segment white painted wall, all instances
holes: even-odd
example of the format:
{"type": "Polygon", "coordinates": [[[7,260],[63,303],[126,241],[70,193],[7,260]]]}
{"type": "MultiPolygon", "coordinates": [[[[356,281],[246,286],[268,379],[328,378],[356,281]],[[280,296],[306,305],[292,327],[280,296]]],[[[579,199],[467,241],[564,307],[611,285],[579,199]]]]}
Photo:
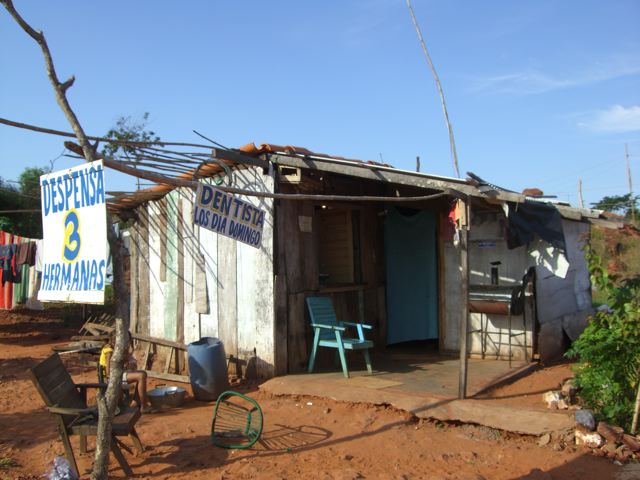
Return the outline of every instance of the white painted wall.
{"type": "MultiPolygon", "coordinates": [[[[248,357],[255,351],[257,359],[257,372],[259,377],[270,377],[274,375],[275,352],[274,342],[275,336],[273,246],[273,199],[242,196],[243,199],[267,212],[262,234],[261,248],[259,249],[238,242],[237,255],[237,305],[238,327],[238,348],[240,356],[244,352],[248,357]]],[[[255,191],[274,191],[274,176],[263,176],[260,169],[253,168],[236,171],[235,178],[237,185],[244,189],[255,191]]]]}
{"type": "MultiPolygon", "coordinates": [[[[237,277],[236,291],[237,297],[238,350],[240,357],[249,360],[255,354],[257,375],[264,377],[273,376],[275,355],[274,342],[274,312],[273,249],[273,199],[241,196],[243,199],[267,211],[260,250],[238,242],[236,269],[237,277]]],[[[193,225],[193,204],[196,195],[191,189],[178,189],[182,203],[182,231],[184,243],[184,274],[182,280],[184,287],[184,328],[185,344],[206,336],[217,336],[219,331],[218,316],[218,234],[193,225]],[[198,275],[198,265],[204,258],[204,275],[198,275]],[[200,285],[199,280],[204,281],[207,285],[200,285]]],[[[160,212],[155,201],[145,206],[151,215],[148,241],[150,246],[150,335],[164,339],[165,284],[160,279],[160,250],[161,238],[167,233],[161,231],[159,220],[160,212]]],[[[234,187],[255,191],[274,191],[274,172],[265,175],[257,168],[234,170],[234,187]]]]}
{"type": "MultiPolygon", "coordinates": [[[[537,300],[539,323],[561,321],[565,327],[577,331],[582,327],[585,316],[582,312],[590,311],[591,301],[589,275],[581,247],[589,230],[588,224],[563,219],[563,225],[570,267],[566,279],[559,278],[543,267],[537,266],[537,300]]],[[[470,284],[490,284],[491,261],[501,261],[499,283],[505,285],[519,284],[527,268],[536,264],[525,247],[508,250],[502,233],[501,214],[487,213],[474,213],[472,229],[469,234],[469,250],[470,284]]],[[[448,351],[459,351],[459,341],[461,289],[460,252],[450,241],[444,243],[445,297],[444,349],[448,351]]],[[[489,358],[499,356],[508,357],[508,316],[471,313],[469,330],[479,330],[481,321],[487,322],[486,329],[489,333],[486,349],[489,358]]],[[[512,337],[513,359],[524,358],[524,335],[512,337]]],[[[481,334],[469,334],[469,351],[473,354],[481,354],[481,334]]],[[[533,338],[531,325],[533,311],[527,310],[526,344],[530,355],[533,338]]],[[[524,332],[522,316],[513,316],[511,332],[517,334],[524,332]]]]}
{"type": "MultiPolygon", "coordinates": [[[[149,266],[150,276],[149,280],[150,296],[150,306],[149,310],[150,314],[149,327],[151,336],[159,338],[165,338],[164,331],[164,282],[160,280],[161,259],[160,255],[161,249],[161,234],[160,219],[161,215],[157,202],[151,202],[139,208],[147,208],[149,216],[149,266]]],[[[138,280],[132,277],[132,282],[138,280]]]]}

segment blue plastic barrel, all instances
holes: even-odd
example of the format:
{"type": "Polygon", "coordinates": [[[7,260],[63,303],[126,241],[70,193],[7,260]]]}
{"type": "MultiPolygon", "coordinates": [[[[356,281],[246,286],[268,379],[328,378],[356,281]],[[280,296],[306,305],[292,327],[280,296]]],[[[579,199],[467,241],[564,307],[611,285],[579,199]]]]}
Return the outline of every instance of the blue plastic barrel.
{"type": "Polygon", "coordinates": [[[208,337],[204,337],[197,341],[190,343],[187,348],[188,354],[189,377],[195,399],[203,401],[215,401],[218,397],[228,386],[228,377],[226,361],[226,357],[223,344],[218,338],[208,337]]]}

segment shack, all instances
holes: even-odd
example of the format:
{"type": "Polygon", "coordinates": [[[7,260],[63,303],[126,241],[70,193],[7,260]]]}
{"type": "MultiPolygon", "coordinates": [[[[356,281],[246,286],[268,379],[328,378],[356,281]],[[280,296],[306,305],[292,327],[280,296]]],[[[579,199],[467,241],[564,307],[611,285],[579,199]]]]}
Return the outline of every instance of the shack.
{"type": "MultiPolygon", "coordinates": [[[[400,170],[381,163],[359,161],[319,154],[297,147],[249,144],[238,150],[217,152],[225,167],[210,164],[198,170],[199,181],[213,185],[229,185],[268,196],[241,196],[266,213],[259,249],[194,225],[195,190],[189,188],[161,186],[114,198],[109,207],[129,224],[131,331],[184,344],[208,335],[222,339],[227,354],[243,361],[249,375],[265,378],[306,370],[312,336],[304,299],[309,296],[330,295],[340,318],[372,324],[375,347],[382,351],[394,345],[417,344],[444,354],[459,352],[463,333],[470,355],[508,359],[550,358],[561,354],[567,341],[582,332],[591,309],[590,280],[582,249],[592,223],[601,221],[599,211],[574,208],[543,197],[511,192],[475,177],[465,180],[400,170]],[[496,294],[523,283],[527,284],[520,291],[524,299],[520,309],[484,309],[462,304],[468,293],[496,294]],[[462,332],[465,313],[469,312],[467,332],[462,332]],[[272,194],[292,195],[274,199],[272,194]]],[[[514,302],[509,292],[504,303],[514,302]]]]}

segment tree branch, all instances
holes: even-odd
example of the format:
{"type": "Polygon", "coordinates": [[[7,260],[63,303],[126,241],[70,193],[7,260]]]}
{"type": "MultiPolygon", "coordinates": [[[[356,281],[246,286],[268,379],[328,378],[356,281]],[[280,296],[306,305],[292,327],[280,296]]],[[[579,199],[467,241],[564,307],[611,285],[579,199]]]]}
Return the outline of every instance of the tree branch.
{"type": "MultiPolygon", "coordinates": [[[[111,252],[113,258],[115,287],[118,295],[116,317],[116,328],[117,336],[111,361],[110,376],[107,389],[105,394],[98,392],[98,407],[99,413],[95,460],[91,479],[100,480],[108,478],[108,459],[111,443],[112,421],[120,394],[124,355],[128,345],[127,339],[129,312],[125,303],[126,293],[124,289],[121,245],[116,236],[113,226],[109,221],[107,227],[108,239],[111,252]]],[[[80,145],[84,157],[88,162],[96,160],[96,153],[83,130],[66,97],[66,92],[73,84],[75,80],[73,76],[63,83],[59,81],[48,45],[43,33],[32,28],[20,15],[15,9],[11,0],[0,0],[0,2],[24,31],[40,45],[45,62],[48,76],[54,90],[57,102],[62,110],[71,126],[80,145]]]]}

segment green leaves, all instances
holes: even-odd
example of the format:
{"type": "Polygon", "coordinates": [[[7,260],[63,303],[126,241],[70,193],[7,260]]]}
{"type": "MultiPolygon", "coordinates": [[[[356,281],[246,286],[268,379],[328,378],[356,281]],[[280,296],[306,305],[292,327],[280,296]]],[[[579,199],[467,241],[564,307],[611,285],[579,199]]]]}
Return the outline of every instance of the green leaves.
{"type": "Polygon", "coordinates": [[[0,229],[10,233],[31,238],[42,238],[41,216],[39,210],[41,205],[39,177],[47,172],[44,168],[34,167],[28,167],[21,173],[16,186],[15,182],[8,182],[0,178],[0,229]],[[2,210],[37,210],[33,212],[2,213],[2,210]]]}
{"type": "MultiPolygon", "coordinates": [[[[119,117],[114,128],[110,129],[104,137],[121,142],[157,142],[161,139],[154,133],[156,132],[147,129],[149,118],[149,113],[145,112],[140,120],[135,120],[130,116],[126,116],[119,117]]],[[[135,147],[130,146],[120,143],[108,143],[102,150],[103,154],[110,157],[124,157],[133,156],[136,151],[135,147]]]]}
{"type": "Polygon", "coordinates": [[[576,384],[580,389],[580,395],[587,405],[608,422],[627,427],[631,424],[640,366],[640,277],[635,277],[628,280],[618,281],[602,266],[602,259],[588,248],[585,256],[589,265],[593,286],[605,293],[606,303],[611,309],[610,313],[598,312],[593,316],[589,325],[567,353],[567,357],[580,359],[574,368],[576,384]]]}

